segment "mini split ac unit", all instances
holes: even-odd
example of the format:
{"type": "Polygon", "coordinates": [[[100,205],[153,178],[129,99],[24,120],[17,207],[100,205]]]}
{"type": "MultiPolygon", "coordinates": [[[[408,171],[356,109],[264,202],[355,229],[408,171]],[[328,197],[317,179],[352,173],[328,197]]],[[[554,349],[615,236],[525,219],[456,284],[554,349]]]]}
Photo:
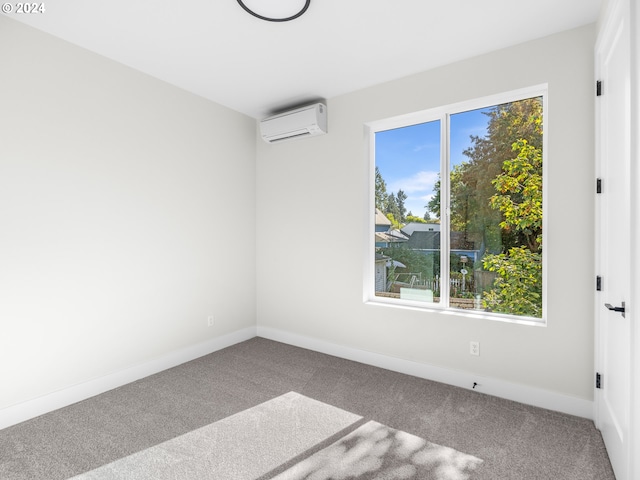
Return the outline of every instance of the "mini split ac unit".
{"type": "Polygon", "coordinates": [[[298,108],[266,118],[260,122],[260,129],[263,140],[269,143],[274,143],[287,140],[305,137],[309,137],[327,133],[327,108],[322,102],[304,107],[298,108]]]}

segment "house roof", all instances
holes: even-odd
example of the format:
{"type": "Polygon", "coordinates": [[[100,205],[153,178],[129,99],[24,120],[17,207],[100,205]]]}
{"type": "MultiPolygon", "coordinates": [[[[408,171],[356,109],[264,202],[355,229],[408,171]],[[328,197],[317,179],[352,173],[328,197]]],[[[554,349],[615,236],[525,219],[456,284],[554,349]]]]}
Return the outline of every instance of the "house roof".
{"type": "Polygon", "coordinates": [[[407,243],[407,247],[413,249],[417,249],[436,250],[440,249],[440,232],[424,231],[415,231],[409,238],[407,243]]]}
{"type": "Polygon", "coordinates": [[[375,218],[375,225],[380,226],[382,225],[387,226],[391,226],[392,222],[378,209],[376,209],[375,218]]]}
{"type": "Polygon", "coordinates": [[[410,237],[412,233],[416,231],[440,231],[440,224],[436,223],[426,223],[412,222],[407,224],[401,229],[404,234],[410,237]]]}
{"type": "Polygon", "coordinates": [[[404,242],[408,241],[408,237],[397,230],[393,230],[385,232],[375,232],[375,241],[378,242],[394,243],[399,242],[404,242]]]}

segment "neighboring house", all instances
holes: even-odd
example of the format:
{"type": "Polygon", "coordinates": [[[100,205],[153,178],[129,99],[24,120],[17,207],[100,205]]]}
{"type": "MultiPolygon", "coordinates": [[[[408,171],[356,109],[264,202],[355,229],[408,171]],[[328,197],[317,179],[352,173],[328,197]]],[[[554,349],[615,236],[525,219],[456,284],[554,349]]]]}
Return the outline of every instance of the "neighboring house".
{"type": "Polygon", "coordinates": [[[407,243],[409,249],[429,252],[436,251],[440,251],[440,231],[414,231],[410,236],[407,243]]]}
{"type": "Polygon", "coordinates": [[[377,253],[375,255],[375,292],[382,292],[386,291],[387,277],[387,263],[390,259],[390,257],[377,253]]]}
{"type": "Polygon", "coordinates": [[[396,229],[392,229],[392,222],[378,209],[376,209],[375,222],[375,248],[384,248],[389,247],[392,243],[405,242],[408,240],[408,236],[401,231],[396,229]]]}
{"type": "MultiPolygon", "coordinates": [[[[426,253],[440,252],[440,240],[441,236],[440,231],[430,231],[414,230],[406,244],[408,248],[426,253]]],[[[481,249],[474,249],[473,243],[466,240],[463,232],[451,232],[451,253],[457,255],[466,255],[474,262],[480,259],[481,249]]]]}
{"type": "Polygon", "coordinates": [[[418,231],[424,232],[431,231],[435,231],[440,232],[440,223],[426,223],[412,222],[405,225],[401,230],[403,233],[409,237],[415,232],[418,231]]]}
{"type": "Polygon", "coordinates": [[[391,229],[392,224],[390,220],[385,216],[383,212],[376,208],[375,217],[375,232],[385,232],[391,229]]]}

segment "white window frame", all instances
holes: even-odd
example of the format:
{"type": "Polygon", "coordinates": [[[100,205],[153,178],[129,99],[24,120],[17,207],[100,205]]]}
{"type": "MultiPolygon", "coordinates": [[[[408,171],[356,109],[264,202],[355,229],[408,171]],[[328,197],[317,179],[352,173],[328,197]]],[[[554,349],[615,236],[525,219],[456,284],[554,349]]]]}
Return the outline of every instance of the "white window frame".
{"type": "Polygon", "coordinates": [[[420,310],[458,316],[501,321],[526,325],[547,326],[547,278],[548,272],[547,253],[549,246],[547,240],[548,194],[549,188],[547,179],[549,151],[547,145],[549,135],[548,92],[547,83],[534,86],[411,113],[390,118],[365,123],[365,154],[367,165],[367,201],[364,274],[364,302],[368,304],[420,310]],[[542,97],[543,107],[543,209],[542,232],[544,247],[542,253],[542,314],[541,318],[455,308],[450,306],[449,258],[450,244],[450,144],[450,117],[455,114],[531,98],[542,97]],[[375,227],[375,133],[439,120],[441,127],[441,153],[440,157],[441,205],[441,251],[440,265],[441,271],[440,302],[436,303],[375,296],[375,246],[372,237],[375,227]]]}

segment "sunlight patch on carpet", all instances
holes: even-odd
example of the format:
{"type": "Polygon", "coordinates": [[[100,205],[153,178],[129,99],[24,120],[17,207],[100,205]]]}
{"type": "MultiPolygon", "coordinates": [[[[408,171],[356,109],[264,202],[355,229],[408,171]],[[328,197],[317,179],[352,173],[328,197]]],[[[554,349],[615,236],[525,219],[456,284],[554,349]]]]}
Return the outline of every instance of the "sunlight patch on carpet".
{"type": "Polygon", "coordinates": [[[70,480],[177,480],[203,479],[250,480],[272,478],[278,480],[323,480],[347,478],[361,478],[381,480],[409,479],[466,480],[482,460],[447,447],[434,444],[416,436],[394,429],[373,421],[367,422],[360,416],[293,392],[283,395],[224,419],[75,477],[70,480]]]}
{"type": "Polygon", "coordinates": [[[465,480],[469,478],[470,473],[483,461],[475,457],[450,448],[431,443],[419,437],[370,421],[331,445],[297,464],[279,475],[275,476],[272,480],[319,480],[363,478],[374,480],[410,479],[465,480]]]}
{"type": "Polygon", "coordinates": [[[200,479],[252,480],[272,470],[361,419],[359,416],[290,391],[286,394],[224,419],[75,477],[72,480],[107,480],[122,479],[131,480],[200,479]]]}

